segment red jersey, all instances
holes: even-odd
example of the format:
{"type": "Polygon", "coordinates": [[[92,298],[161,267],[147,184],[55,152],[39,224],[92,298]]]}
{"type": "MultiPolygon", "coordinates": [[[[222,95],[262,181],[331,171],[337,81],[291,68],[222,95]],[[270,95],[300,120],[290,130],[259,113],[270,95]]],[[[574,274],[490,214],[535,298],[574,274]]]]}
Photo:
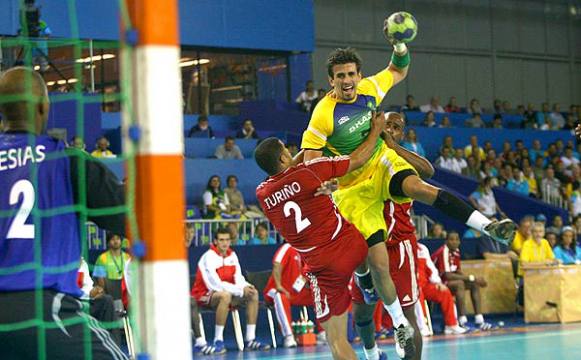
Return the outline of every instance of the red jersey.
{"type": "Polygon", "coordinates": [[[451,252],[445,243],[444,245],[437,250],[432,256],[432,259],[442,279],[446,280],[444,274],[447,272],[455,272],[461,269],[460,260],[461,260],[461,256],[459,248],[451,252]]]}
{"type": "Polygon", "coordinates": [[[394,246],[405,240],[409,240],[414,243],[417,242],[415,234],[415,226],[411,218],[411,210],[413,202],[399,204],[392,201],[386,201],[384,207],[384,217],[386,224],[388,234],[386,244],[388,246],[394,246]]]}
{"type": "Polygon", "coordinates": [[[330,196],[314,196],[317,189],[325,181],[345,175],[348,171],[350,159],[346,156],[331,158],[320,158],[297,165],[269,178],[257,187],[256,194],[260,204],[266,216],[288,243],[303,255],[305,262],[319,250],[332,242],[346,224],[346,220],[341,216],[330,196]]]}
{"type": "Polygon", "coordinates": [[[430,257],[429,249],[424,245],[418,242],[417,261],[418,277],[420,289],[429,284],[438,284],[442,283],[438,270],[435,266],[430,257]]]}
{"type": "MultiPolygon", "coordinates": [[[[293,287],[296,280],[302,275],[303,267],[303,263],[300,254],[292,247],[287,242],[278,249],[273,258],[273,264],[278,262],[281,266],[281,283],[284,288],[292,294],[294,294],[293,287]]],[[[265,294],[272,288],[276,288],[276,284],[272,275],[271,275],[265,288],[265,294]]]]}

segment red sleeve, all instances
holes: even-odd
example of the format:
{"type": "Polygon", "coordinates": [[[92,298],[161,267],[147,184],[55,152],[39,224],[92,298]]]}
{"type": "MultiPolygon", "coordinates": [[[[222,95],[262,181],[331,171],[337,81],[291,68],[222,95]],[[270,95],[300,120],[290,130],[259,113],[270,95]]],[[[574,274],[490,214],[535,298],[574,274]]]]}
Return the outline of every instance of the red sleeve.
{"type": "Polygon", "coordinates": [[[442,252],[440,248],[433,256],[432,259],[435,265],[439,272],[439,276],[445,273],[445,262],[444,264],[445,259],[443,257],[443,250],[442,252]]]}
{"type": "Polygon", "coordinates": [[[340,177],[344,175],[348,172],[350,161],[349,156],[339,156],[331,158],[325,157],[318,158],[304,163],[306,167],[312,170],[323,181],[329,180],[333,178],[340,177]]]}

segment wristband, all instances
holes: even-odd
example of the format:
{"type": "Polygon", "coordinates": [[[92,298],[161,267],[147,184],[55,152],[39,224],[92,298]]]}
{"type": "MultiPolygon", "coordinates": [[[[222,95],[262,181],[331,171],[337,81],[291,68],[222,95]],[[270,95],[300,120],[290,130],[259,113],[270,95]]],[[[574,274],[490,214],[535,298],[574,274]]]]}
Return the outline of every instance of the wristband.
{"type": "Polygon", "coordinates": [[[394,51],[399,54],[402,54],[407,51],[407,46],[405,43],[401,42],[393,45],[394,51]]]}
{"type": "Polygon", "coordinates": [[[409,51],[402,55],[394,51],[391,58],[391,63],[398,68],[402,69],[410,65],[411,60],[410,56],[409,51]]]}
{"type": "Polygon", "coordinates": [[[475,280],[475,276],[471,274],[469,276],[469,280],[470,282],[474,282],[475,280]]]}

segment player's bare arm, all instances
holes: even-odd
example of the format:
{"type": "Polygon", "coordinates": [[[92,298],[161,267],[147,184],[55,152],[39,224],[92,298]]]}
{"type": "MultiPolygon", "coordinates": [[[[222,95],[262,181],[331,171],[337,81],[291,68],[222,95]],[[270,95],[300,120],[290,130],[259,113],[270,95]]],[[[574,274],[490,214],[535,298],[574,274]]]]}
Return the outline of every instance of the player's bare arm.
{"type": "Polygon", "coordinates": [[[378,139],[385,128],[384,112],[380,112],[378,113],[372,113],[372,123],[370,133],[366,139],[350,156],[351,161],[349,166],[348,173],[364,165],[369,159],[373,153],[378,139]]]}
{"type": "Polygon", "coordinates": [[[282,293],[288,297],[290,297],[290,293],[286,290],[282,284],[281,275],[282,271],[282,267],[280,263],[274,261],[273,266],[272,275],[276,286],[276,290],[282,293]]]}
{"type": "Polygon", "coordinates": [[[427,179],[431,178],[434,174],[434,169],[431,163],[425,158],[415,153],[404,148],[396,142],[390,134],[386,130],[380,135],[388,147],[392,148],[397,154],[403,158],[414,167],[422,179],[427,179]]]}

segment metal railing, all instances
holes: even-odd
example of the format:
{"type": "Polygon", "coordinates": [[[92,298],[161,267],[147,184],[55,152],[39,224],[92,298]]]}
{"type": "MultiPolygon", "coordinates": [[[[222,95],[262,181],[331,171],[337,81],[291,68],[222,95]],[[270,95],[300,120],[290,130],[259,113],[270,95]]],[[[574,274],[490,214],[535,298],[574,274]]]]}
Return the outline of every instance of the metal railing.
{"type": "Polygon", "coordinates": [[[550,184],[546,184],[541,187],[542,199],[545,202],[553,206],[566,209],[568,205],[566,199],[564,199],[558,187],[556,187],[550,184]]]}

